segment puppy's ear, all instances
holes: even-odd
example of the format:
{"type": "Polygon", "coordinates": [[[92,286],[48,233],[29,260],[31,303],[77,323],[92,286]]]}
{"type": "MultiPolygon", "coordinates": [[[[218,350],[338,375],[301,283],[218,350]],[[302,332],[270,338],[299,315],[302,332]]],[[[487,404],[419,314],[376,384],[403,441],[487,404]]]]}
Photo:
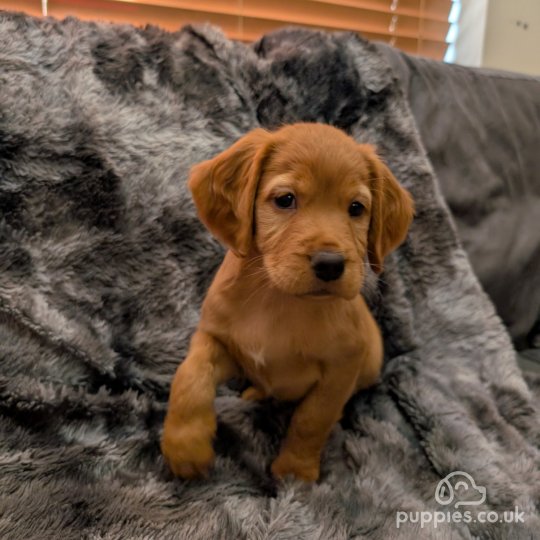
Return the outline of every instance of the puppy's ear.
{"type": "Polygon", "coordinates": [[[257,188],[265,159],[270,150],[271,134],[262,129],[256,129],[244,136],[228,149],[212,159],[196,165],[192,168],[189,181],[189,186],[201,220],[213,235],[239,256],[245,256],[249,252],[253,235],[254,206],[257,188]]]}
{"type": "Polygon", "coordinates": [[[401,186],[388,168],[378,157],[373,147],[369,145],[362,145],[362,150],[367,156],[370,173],[370,186],[372,197],[371,220],[368,235],[368,257],[372,268],[378,274],[382,272],[384,259],[388,254],[399,246],[404,240],[414,215],[414,206],[412,198],[408,191],[401,186]]]}

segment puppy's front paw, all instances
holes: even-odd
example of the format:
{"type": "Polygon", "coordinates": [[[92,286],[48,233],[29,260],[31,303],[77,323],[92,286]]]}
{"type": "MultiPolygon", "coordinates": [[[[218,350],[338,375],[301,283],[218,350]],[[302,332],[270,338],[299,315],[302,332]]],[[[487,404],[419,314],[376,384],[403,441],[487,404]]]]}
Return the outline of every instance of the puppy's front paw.
{"type": "Polygon", "coordinates": [[[184,423],[166,422],[164,428],[161,444],[161,449],[165,459],[174,475],[187,479],[194,478],[207,475],[214,461],[214,453],[212,442],[215,429],[213,423],[201,420],[191,419],[184,423]]]}
{"type": "Polygon", "coordinates": [[[308,482],[314,482],[319,478],[320,468],[320,457],[297,456],[284,448],[273,463],[271,467],[272,474],[278,478],[284,478],[289,475],[308,482]]]}

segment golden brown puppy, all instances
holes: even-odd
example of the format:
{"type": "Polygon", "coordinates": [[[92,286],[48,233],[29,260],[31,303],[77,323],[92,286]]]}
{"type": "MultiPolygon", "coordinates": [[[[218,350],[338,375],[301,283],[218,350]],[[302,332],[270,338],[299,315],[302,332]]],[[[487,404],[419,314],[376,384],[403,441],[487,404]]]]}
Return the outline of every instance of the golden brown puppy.
{"type": "Polygon", "coordinates": [[[404,240],[413,215],[412,199],[378,158],[370,145],[361,145],[336,128],[320,124],[294,124],[272,133],[257,128],[220,155],[193,168],[189,185],[202,222],[229,249],[204,301],[200,322],[191,342],[188,355],[177,371],[172,385],[161,445],[166,460],[174,473],[185,478],[206,474],[214,459],[212,444],[217,427],[213,404],[217,385],[236,375],[246,375],[253,385],[242,394],[245,399],[260,399],[272,396],[280,400],[299,400],[282,448],[271,468],[277,478],[290,474],[310,482],[318,479],[321,451],[344,406],[353,393],[374,384],[378,380],[383,354],[380,332],[360,293],[366,263],[379,273],[386,255],[404,240]]]}

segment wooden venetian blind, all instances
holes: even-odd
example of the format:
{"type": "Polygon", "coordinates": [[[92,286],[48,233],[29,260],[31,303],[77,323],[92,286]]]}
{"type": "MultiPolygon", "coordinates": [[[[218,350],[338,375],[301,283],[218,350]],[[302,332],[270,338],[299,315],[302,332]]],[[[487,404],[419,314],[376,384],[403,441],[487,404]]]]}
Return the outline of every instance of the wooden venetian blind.
{"type": "Polygon", "coordinates": [[[286,25],[294,25],[333,31],[358,31],[367,38],[387,42],[407,52],[439,59],[443,58],[447,45],[445,41],[449,26],[448,17],[453,0],[0,0],[0,8],[23,11],[40,16],[45,8],[49,16],[60,18],[70,15],[85,19],[127,23],[138,25],[154,24],[169,30],[175,30],[188,23],[210,22],[221,27],[230,38],[253,42],[265,33],[286,25]]]}

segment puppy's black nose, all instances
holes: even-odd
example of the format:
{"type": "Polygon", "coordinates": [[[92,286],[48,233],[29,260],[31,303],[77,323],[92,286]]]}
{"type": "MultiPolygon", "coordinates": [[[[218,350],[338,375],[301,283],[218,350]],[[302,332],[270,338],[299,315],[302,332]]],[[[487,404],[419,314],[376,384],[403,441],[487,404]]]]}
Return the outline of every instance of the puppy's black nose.
{"type": "Polygon", "coordinates": [[[317,278],[325,282],[332,281],[339,279],[343,273],[345,264],[344,261],[344,257],[338,253],[325,251],[321,251],[311,255],[311,266],[317,278]]]}

